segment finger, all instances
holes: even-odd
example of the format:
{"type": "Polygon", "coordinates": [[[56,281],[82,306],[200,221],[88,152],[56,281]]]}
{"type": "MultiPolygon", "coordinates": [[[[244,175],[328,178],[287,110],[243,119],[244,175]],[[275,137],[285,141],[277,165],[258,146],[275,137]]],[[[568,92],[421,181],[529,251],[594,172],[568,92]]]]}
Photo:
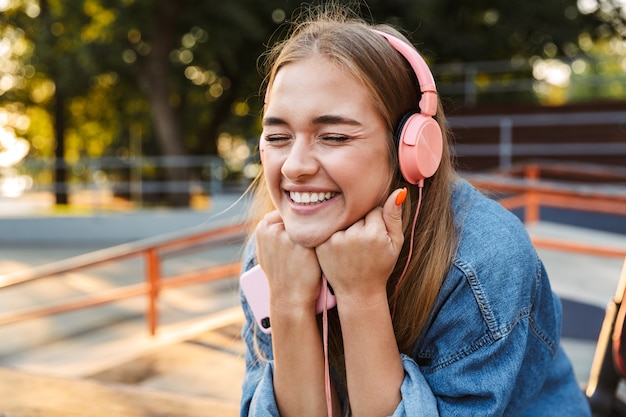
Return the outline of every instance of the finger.
{"type": "Polygon", "coordinates": [[[282,223],[283,222],[282,218],[277,210],[275,210],[266,214],[263,219],[264,222],[269,225],[270,224],[282,223]]]}
{"type": "Polygon", "coordinates": [[[382,217],[388,233],[394,242],[398,241],[399,243],[403,239],[402,220],[402,203],[406,197],[407,191],[405,187],[394,191],[387,199],[383,207],[382,217]]]}

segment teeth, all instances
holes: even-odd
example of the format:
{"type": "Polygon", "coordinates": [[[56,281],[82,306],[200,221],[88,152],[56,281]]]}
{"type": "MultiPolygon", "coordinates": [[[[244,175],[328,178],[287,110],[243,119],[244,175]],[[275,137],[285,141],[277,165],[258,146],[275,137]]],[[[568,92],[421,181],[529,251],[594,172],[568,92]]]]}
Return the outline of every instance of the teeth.
{"type": "Polygon", "coordinates": [[[289,192],[290,197],[294,202],[304,204],[311,203],[315,203],[322,202],[331,198],[335,195],[335,193],[329,192],[324,193],[320,192],[320,193],[296,192],[289,192]]]}

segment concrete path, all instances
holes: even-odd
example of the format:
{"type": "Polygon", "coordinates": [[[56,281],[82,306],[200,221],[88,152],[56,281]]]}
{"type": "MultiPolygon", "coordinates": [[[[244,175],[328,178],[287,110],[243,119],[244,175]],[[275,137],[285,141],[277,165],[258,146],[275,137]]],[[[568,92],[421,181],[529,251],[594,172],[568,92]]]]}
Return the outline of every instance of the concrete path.
{"type": "MultiPolygon", "coordinates": [[[[162,397],[170,406],[176,403],[196,404],[198,411],[204,404],[206,415],[237,415],[243,371],[243,345],[237,331],[233,336],[233,328],[240,329],[243,318],[238,302],[238,277],[233,277],[224,281],[162,290],[159,300],[159,327],[156,337],[150,336],[145,320],[146,300],[140,297],[75,312],[0,327],[0,368],[21,370],[24,374],[2,373],[5,384],[45,383],[48,390],[63,389],[78,378],[104,383],[101,389],[96,385],[73,388],[97,395],[114,393],[132,409],[147,411],[155,393],[168,393],[188,396],[187,402],[181,397],[162,397]],[[135,376],[135,381],[126,381],[130,374],[135,376]],[[42,382],[38,376],[53,378],[42,382]],[[209,399],[214,403],[202,403],[201,399],[209,399]],[[129,394],[125,386],[136,389],[129,394]],[[223,336],[229,328],[231,337],[223,336]]],[[[204,227],[217,227],[242,221],[247,202],[236,195],[224,195],[214,199],[208,210],[146,210],[132,213],[102,212],[85,215],[68,214],[48,216],[34,215],[19,204],[8,207],[3,202],[0,212],[0,275],[61,260],[117,245],[204,227]]],[[[142,259],[131,259],[123,262],[86,269],[0,290],[0,313],[53,303],[94,292],[144,281],[145,269],[142,259]]],[[[219,263],[240,260],[241,253],[238,245],[217,250],[205,250],[166,258],[162,265],[164,275],[199,270],[219,263]]],[[[88,399],[60,398],[55,393],[55,405],[92,410],[88,399]]],[[[18,393],[10,399],[0,399],[0,412],[15,410],[21,415],[28,410],[21,407],[18,393]]],[[[38,415],[56,415],[49,409],[37,409],[38,415]]]]}
{"type": "MultiPolygon", "coordinates": [[[[142,299],[132,299],[121,303],[0,328],[0,365],[22,369],[36,373],[67,377],[94,377],[115,380],[114,371],[153,358],[155,362],[164,348],[177,349],[167,357],[194,356],[191,352],[199,347],[209,356],[169,371],[177,377],[170,379],[164,375],[144,379],[147,386],[173,392],[196,389],[200,395],[219,396],[232,403],[237,403],[243,369],[243,348],[236,335],[225,339],[218,334],[225,329],[240,325],[242,319],[237,300],[237,276],[223,283],[168,290],[161,300],[163,325],[157,338],[148,337],[143,316],[146,302],[142,299]]],[[[165,213],[143,212],[130,215],[103,216],[80,223],[74,218],[50,219],[51,240],[36,244],[36,231],[42,232],[45,222],[34,222],[9,216],[0,219],[0,274],[65,258],[109,246],[114,230],[119,230],[123,240],[137,236],[145,237],[196,225],[211,219],[211,214],[182,212],[165,213]],[[95,227],[90,221],[101,227],[108,222],[107,238],[100,240],[95,232],[88,233],[93,239],[81,237],[80,229],[95,227]],[[5,233],[20,234],[23,238],[10,240],[5,233]],[[64,235],[59,233],[69,227],[78,229],[64,235]],[[132,232],[128,231],[132,224],[143,225],[132,232]],[[153,224],[153,229],[142,226],[153,224]]],[[[563,345],[574,364],[578,379],[583,384],[587,381],[604,308],[614,293],[624,260],[620,258],[582,255],[540,248],[540,254],[550,275],[553,288],[563,301],[564,312],[563,345]]],[[[112,275],[132,281],[141,275],[141,265],[131,264],[64,276],[28,287],[11,288],[0,291],[0,311],[45,302],[52,296],[63,297],[118,285],[119,279],[111,281],[112,275]]],[[[528,228],[531,234],[589,243],[596,243],[626,251],[626,236],[549,223],[541,223],[528,228]]],[[[174,262],[168,267],[173,269],[203,267],[212,255],[205,253],[174,262]]],[[[240,220],[244,209],[240,208],[225,217],[213,217],[211,221],[227,223],[240,220]]],[[[238,260],[238,249],[219,256],[238,260]]],[[[229,207],[235,199],[221,201],[221,207],[229,207]]]]}
{"type": "MultiPolygon", "coordinates": [[[[604,317],[604,309],[614,295],[621,274],[625,259],[620,257],[595,256],[540,248],[538,251],[547,269],[553,290],[561,297],[563,308],[563,324],[562,341],[564,348],[572,360],[578,379],[583,384],[588,380],[597,337],[604,317]]],[[[595,244],[620,250],[626,254],[626,236],[623,235],[549,223],[541,223],[527,228],[533,236],[561,239],[567,241],[589,244],[595,244]]]]}

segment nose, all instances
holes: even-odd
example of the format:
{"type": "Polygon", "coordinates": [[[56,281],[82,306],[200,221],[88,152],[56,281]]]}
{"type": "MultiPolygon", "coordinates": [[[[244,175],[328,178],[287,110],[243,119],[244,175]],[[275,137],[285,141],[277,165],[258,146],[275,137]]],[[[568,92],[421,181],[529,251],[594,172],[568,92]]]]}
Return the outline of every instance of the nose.
{"type": "Polygon", "coordinates": [[[319,164],[315,155],[312,144],[306,139],[297,138],[294,141],[288,152],[287,156],[281,168],[281,173],[287,178],[291,180],[297,180],[303,177],[313,175],[319,170],[319,164]]]}

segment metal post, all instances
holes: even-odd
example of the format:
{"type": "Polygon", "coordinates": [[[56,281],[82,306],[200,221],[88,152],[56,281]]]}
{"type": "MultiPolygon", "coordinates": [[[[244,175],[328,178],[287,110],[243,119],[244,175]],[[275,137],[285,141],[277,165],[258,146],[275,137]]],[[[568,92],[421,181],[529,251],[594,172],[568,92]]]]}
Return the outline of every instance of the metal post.
{"type": "MultiPolygon", "coordinates": [[[[529,190],[526,195],[525,222],[527,224],[538,222],[540,217],[540,205],[538,193],[533,190],[529,190]]],[[[540,173],[540,167],[536,164],[531,164],[525,167],[524,174],[525,180],[529,182],[535,182],[539,179],[540,173]]]]}
{"type": "Polygon", "coordinates": [[[138,123],[134,123],[130,125],[129,134],[130,161],[131,161],[129,178],[130,184],[129,192],[131,200],[140,207],[143,205],[142,175],[143,164],[142,147],[142,126],[138,123]]]}
{"type": "Polygon", "coordinates": [[[465,71],[465,79],[464,88],[465,102],[466,106],[471,107],[475,107],[477,100],[477,70],[474,65],[468,64],[465,71]]]}
{"type": "Polygon", "coordinates": [[[500,169],[507,170],[512,167],[513,149],[513,138],[512,131],[513,123],[511,119],[507,117],[500,119],[499,125],[500,129],[499,157],[500,169]]]}
{"type": "Polygon", "coordinates": [[[160,278],[159,257],[156,249],[153,248],[146,251],[146,277],[148,288],[148,303],[147,318],[150,335],[154,336],[156,333],[158,322],[158,307],[157,305],[160,288],[160,278]]]}

